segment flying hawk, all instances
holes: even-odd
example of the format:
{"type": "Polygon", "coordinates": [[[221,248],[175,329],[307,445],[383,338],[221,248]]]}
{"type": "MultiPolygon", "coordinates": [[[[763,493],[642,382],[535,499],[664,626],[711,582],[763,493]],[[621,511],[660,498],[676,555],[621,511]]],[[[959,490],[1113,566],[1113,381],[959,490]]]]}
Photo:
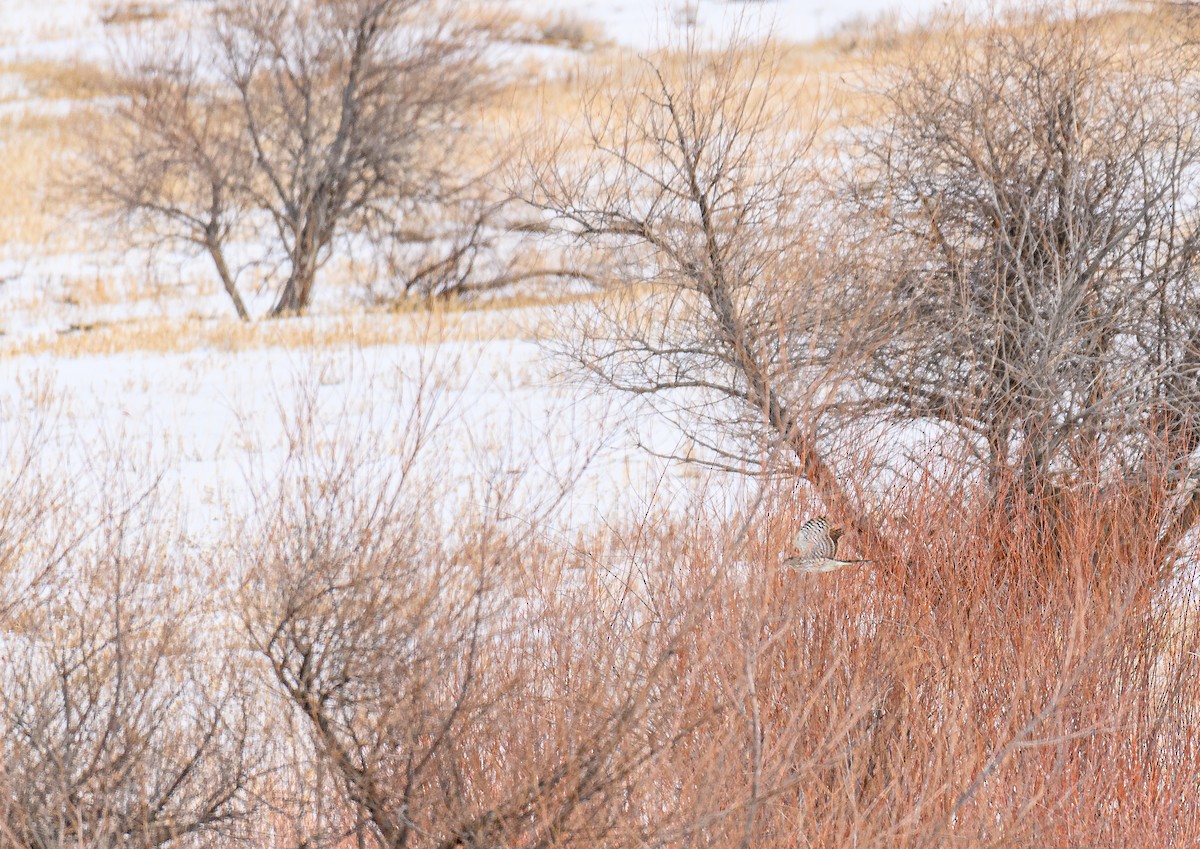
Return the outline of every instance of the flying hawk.
{"type": "Polygon", "coordinates": [[[794,541],[797,552],[783,561],[787,565],[798,571],[805,572],[822,572],[833,571],[846,565],[871,561],[865,560],[839,560],[836,555],[837,541],[844,534],[841,528],[832,527],[826,517],[820,516],[805,522],[800,528],[794,541]]]}

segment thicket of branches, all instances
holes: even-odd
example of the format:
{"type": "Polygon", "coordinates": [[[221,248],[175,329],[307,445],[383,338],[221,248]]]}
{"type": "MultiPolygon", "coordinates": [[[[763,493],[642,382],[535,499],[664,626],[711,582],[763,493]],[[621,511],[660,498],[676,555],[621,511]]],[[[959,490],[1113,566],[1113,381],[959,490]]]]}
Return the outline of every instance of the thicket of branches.
{"type": "MultiPolygon", "coordinates": [[[[876,135],[862,134],[851,188],[864,240],[878,243],[869,255],[881,261],[848,289],[853,311],[870,316],[857,329],[871,358],[855,373],[864,383],[862,411],[938,423],[979,463],[993,486],[1010,477],[1029,491],[1073,484],[1087,476],[1149,483],[1146,466],[1167,445],[1180,495],[1194,491],[1193,459],[1200,408],[1200,303],[1196,283],[1200,222],[1195,201],[1200,184],[1195,50],[1177,33],[1146,42],[1133,23],[1102,18],[1073,21],[1035,20],[993,23],[965,46],[919,38],[903,72],[885,73],[882,91],[885,124],[876,135]]],[[[1196,519],[1194,505],[1184,512],[1179,530],[1196,519]]]]}
{"type": "MultiPolygon", "coordinates": [[[[265,742],[257,735],[253,677],[233,652],[232,635],[219,626],[224,615],[219,606],[204,601],[203,587],[186,576],[200,572],[200,563],[177,554],[182,540],[171,537],[153,481],[131,480],[115,464],[101,475],[104,496],[62,478],[63,464],[49,457],[43,448],[6,453],[7,488],[0,500],[0,521],[6,529],[0,559],[0,845],[17,847],[157,847],[190,841],[202,843],[253,816],[252,780],[264,767],[265,742]]],[[[45,438],[45,432],[35,427],[20,440],[30,447],[45,438]]]]}
{"type": "MultiPolygon", "coordinates": [[[[324,428],[302,407],[282,470],[257,471],[253,511],[218,550],[185,556],[147,488],[102,481],[102,506],[80,512],[41,462],[37,433],[6,455],[8,485],[0,502],[0,844],[33,849],[130,846],[383,847],[1041,847],[1186,845],[1199,839],[1200,622],[1193,593],[1196,456],[1195,105],[1186,40],[1147,43],[1120,30],[1122,18],[1033,14],[932,33],[863,96],[875,123],[861,133],[824,133],[816,112],[797,114],[762,51],[747,49],[647,61],[583,103],[584,141],[556,139],[531,155],[527,198],[575,238],[609,254],[623,286],[585,307],[565,347],[588,375],[650,401],[691,434],[701,461],[764,476],[762,496],[731,517],[696,505],[683,517],[618,518],[568,544],[552,532],[555,496],[526,503],[506,473],[448,482],[437,465],[437,403],[410,397],[395,440],[353,439],[353,421],[324,428]],[[789,573],[779,556],[802,518],[821,511],[846,524],[869,565],[823,577],[789,573]],[[198,598],[195,574],[228,574],[234,591],[198,598]]],[[[215,219],[178,219],[196,241],[231,230],[210,172],[183,167],[167,182],[214,199],[215,219]]],[[[248,70],[232,113],[265,101],[272,128],[296,117],[266,78],[248,70]]],[[[238,123],[186,110],[157,127],[220,136],[238,123]]],[[[218,149],[254,162],[290,148],[285,132],[258,153],[253,133],[218,149]]],[[[322,254],[307,211],[275,224],[322,254]]],[[[230,17],[229,43],[265,61],[230,17]]],[[[171,75],[167,102],[190,89],[171,75]]]]}
{"type": "Polygon", "coordinates": [[[977,23],[965,19],[929,33],[868,77],[862,129],[823,130],[772,77],[770,57],[749,46],[714,56],[690,45],[681,61],[647,63],[618,82],[627,94],[609,100],[603,83],[583,105],[584,141],[567,155],[531,157],[529,199],[581,242],[603,247],[624,262],[618,295],[587,311],[563,345],[582,368],[610,387],[650,397],[703,447],[709,464],[803,478],[831,512],[855,527],[869,551],[888,552],[887,491],[965,466],[986,479],[997,495],[1025,489],[1054,513],[1058,494],[1081,486],[1140,485],[1166,499],[1159,538],[1168,549],[1196,523],[1196,354],[1197,138],[1193,49],[1179,31],[1146,41],[1121,17],[1036,11],[977,23]],[[864,468],[856,449],[876,445],[864,468]]]}
{"type": "MultiPolygon", "coordinates": [[[[30,580],[4,602],[0,715],[0,841],[13,847],[218,846],[270,847],[869,846],[1181,845],[1200,837],[1196,794],[1200,631],[1190,587],[1164,579],[1153,511],[1140,486],[1066,495],[1072,531],[1052,552],[1043,545],[1045,514],[1020,486],[998,501],[984,480],[907,492],[893,560],[827,577],[800,576],[780,564],[779,553],[812,503],[783,492],[726,519],[696,504],[683,519],[655,516],[563,542],[544,522],[554,499],[513,519],[510,478],[481,478],[449,516],[433,443],[418,435],[389,453],[329,434],[354,431],[352,420],[313,425],[302,409],[283,471],[253,478],[258,514],[228,531],[218,557],[171,557],[179,542],[153,537],[150,527],[169,527],[145,491],[106,478],[107,507],[85,523],[72,522],[29,472],[0,501],[0,514],[14,529],[31,502],[52,522],[78,530],[64,542],[38,535],[6,537],[0,552],[6,588],[30,580]],[[236,593],[210,592],[199,579],[224,568],[236,576],[236,593]]],[[[418,415],[406,433],[428,434],[433,421],[418,415]]]]}

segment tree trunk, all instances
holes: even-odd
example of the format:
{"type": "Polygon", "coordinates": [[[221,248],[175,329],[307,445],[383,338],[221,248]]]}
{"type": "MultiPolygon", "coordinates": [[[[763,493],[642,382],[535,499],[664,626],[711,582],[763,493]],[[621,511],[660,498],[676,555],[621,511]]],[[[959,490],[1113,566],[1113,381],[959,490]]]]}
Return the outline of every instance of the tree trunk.
{"type": "Polygon", "coordinates": [[[216,268],[218,274],[227,293],[232,301],[239,318],[248,323],[251,319],[226,263],[220,246],[209,240],[205,246],[216,268]]]}
{"type": "Polygon", "coordinates": [[[315,271],[306,263],[294,267],[269,314],[270,318],[275,318],[300,315],[305,312],[309,304],[315,271]]]}
{"type": "Polygon", "coordinates": [[[314,281],[319,264],[318,257],[330,239],[325,235],[319,235],[318,225],[314,220],[315,214],[309,216],[297,236],[296,241],[291,253],[291,271],[269,315],[273,318],[300,315],[306,311],[309,305],[314,281]]]}

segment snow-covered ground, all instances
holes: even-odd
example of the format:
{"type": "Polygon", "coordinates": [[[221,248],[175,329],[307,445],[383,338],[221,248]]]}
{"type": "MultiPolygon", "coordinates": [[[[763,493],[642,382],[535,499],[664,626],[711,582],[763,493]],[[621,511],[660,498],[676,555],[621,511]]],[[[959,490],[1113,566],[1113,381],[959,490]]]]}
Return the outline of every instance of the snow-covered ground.
{"type": "MultiPolygon", "coordinates": [[[[643,443],[665,453],[679,450],[681,436],[645,409],[594,392],[562,377],[537,340],[519,335],[504,338],[304,349],[281,346],[232,350],[204,346],[178,353],[131,352],[96,356],[10,356],[0,361],[0,437],[6,446],[18,444],[32,422],[43,422],[42,461],[55,474],[78,475],[77,487],[103,486],[114,460],[126,480],[158,479],[164,515],[198,543],[213,543],[252,511],[254,490],[275,479],[287,458],[291,422],[311,414],[318,438],[311,445],[333,458],[343,451],[365,463],[385,463],[404,454],[415,409],[437,422],[417,468],[446,488],[448,519],[485,487],[511,488],[514,515],[542,503],[564,483],[571,486],[554,522],[565,533],[591,526],[613,515],[630,516],[686,504],[706,482],[693,472],[682,472],[638,449],[643,443]]],[[[728,481],[705,494],[707,498],[728,494],[728,481]]]]}
{"type": "MultiPolygon", "coordinates": [[[[617,514],[637,515],[651,503],[661,508],[688,498],[700,479],[652,458],[638,447],[645,442],[666,453],[677,449],[680,437],[644,410],[565,382],[532,334],[517,331],[422,343],[398,328],[397,344],[346,340],[312,349],[286,345],[177,348],[166,354],[132,346],[117,353],[62,356],[11,353],[24,340],[55,337],[73,327],[143,318],[178,321],[187,314],[230,315],[203,262],[160,255],[149,265],[141,252],[125,250],[83,219],[73,219],[36,244],[6,237],[0,248],[0,340],[11,351],[0,360],[0,460],[36,423],[44,423],[40,462],[82,492],[101,486],[113,462],[132,480],[159,478],[164,517],[199,542],[212,543],[250,511],[253,481],[270,481],[288,453],[286,421],[311,402],[318,426],[343,448],[378,462],[401,450],[410,415],[419,397],[426,410],[434,397],[443,420],[422,459],[422,469],[455,488],[447,504],[472,496],[472,485],[512,484],[515,499],[536,502],[578,477],[556,518],[564,532],[617,514]],[[165,283],[156,293],[154,276],[165,283]]],[[[41,98],[30,68],[107,59],[113,27],[153,27],[169,16],[196,14],[204,6],[184,0],[0,0],[0,62],[18,70],[0,78],[4,115],[47,114],[74,106],[41,98]]],[[[600,21],[620,37],[634,5],[618,6],[600,21]]],[[[322,302],[309,322],[318,325],[354,304],[322,302]]],[[[584,3],[540,4],[528,11],[585,14],[584,3]]]]}

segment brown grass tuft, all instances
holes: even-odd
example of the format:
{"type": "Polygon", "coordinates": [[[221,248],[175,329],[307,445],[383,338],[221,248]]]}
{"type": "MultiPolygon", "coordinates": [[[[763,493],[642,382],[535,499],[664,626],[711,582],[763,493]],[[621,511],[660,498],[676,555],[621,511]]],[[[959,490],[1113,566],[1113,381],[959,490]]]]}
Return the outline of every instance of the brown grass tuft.
{"type": "Polygon", "coordinates": [[[126,0],[120,2],[111,3],[100,12],[100,20],[106,26],[127,26],[152,22],[158,22],[166,20],[169,16],[168,10],[161,6],[126,0]]]}

